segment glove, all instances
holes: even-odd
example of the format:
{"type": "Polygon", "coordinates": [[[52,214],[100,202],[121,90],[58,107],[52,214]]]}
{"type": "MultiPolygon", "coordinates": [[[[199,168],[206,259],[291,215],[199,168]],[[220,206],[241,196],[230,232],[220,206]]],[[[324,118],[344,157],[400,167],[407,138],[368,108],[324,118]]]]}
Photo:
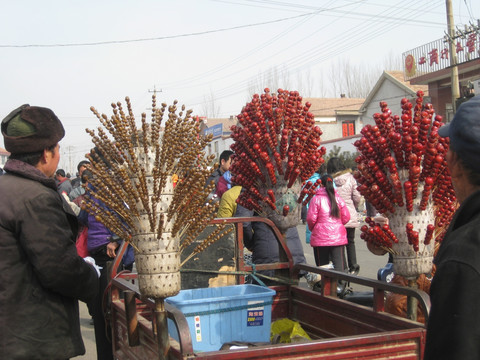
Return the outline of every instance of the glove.
{"type": "Polygon", "coordinates": [[[101,274],[100,271],[103,268],[97,265],[96,265],[95,261],[92,257],[88,256],[84,258],[83,258],[85,262],[93,266],[95,269],[97,273],[97,274],[99,278],[101,274]]]}

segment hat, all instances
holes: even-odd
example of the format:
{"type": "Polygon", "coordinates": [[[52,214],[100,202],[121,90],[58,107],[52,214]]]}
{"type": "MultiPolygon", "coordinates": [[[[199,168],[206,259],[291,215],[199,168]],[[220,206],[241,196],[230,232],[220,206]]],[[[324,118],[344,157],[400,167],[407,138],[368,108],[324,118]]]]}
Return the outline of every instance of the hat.
{"type": "Polygon", "coordinates": [[[451,122],[441,127],[438,131],[439,137],[450,137],[450,147],[470,168],[480,173],[480,144],[480,95],[478,95],[460,105],[451,122]]]}
{"type": "Polygon", "coordinates": [[[65,133],[64,129],[59,119],[51,109],[24,104],[11,112],[8,116],[3,119],[1,125],[1,131],[4,138],[4,142],[6,150],[13,154],[32,153],[41,151],[57,143],[64,137],[65,133]]]}

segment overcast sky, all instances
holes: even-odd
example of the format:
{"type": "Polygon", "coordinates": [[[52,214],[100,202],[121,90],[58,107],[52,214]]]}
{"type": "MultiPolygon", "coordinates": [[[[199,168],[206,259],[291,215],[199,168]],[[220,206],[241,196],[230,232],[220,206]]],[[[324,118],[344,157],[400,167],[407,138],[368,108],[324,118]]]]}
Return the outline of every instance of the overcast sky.
{"type": "MultiPolygon", "coordinates": [[[[175,99],[202,116],[210,99],[220,118],[236,115],[251,96],[249,87],[255,79],[262,79],[275,68],[289,73],[291,86],[308,76],[313,81],[312,96],[320,96],[316,93],[321,76],[328,88],[328,71],[332,64],[348,59],[352,64],[376,65],[384,63],[387,57],[400,57],[403,52],[443,37],[446,26],[445,0],[311,0],[280,1],[258,0],[179,0],[175,1],[149,0],[81,0],[19,0],[4,2],[0,14],[0,119],[23,103],[51,108],[63,122],[67,135],[61,143],[62,153],[61,167],[71,172],[92,146],[84,128],[97,128],[98,122],[89,109],[91,105],[107,115],[111,114],[110,104],[130,96],[137,118],[150,107],[153,89],[157,89],[157,100],[170,103],[175,99]]],[[[454,23],[460,26],[480,17],[480,0],[453,0],[454,23]]],[[[261,86],[270,87],[269,80],[261,86]]]]}

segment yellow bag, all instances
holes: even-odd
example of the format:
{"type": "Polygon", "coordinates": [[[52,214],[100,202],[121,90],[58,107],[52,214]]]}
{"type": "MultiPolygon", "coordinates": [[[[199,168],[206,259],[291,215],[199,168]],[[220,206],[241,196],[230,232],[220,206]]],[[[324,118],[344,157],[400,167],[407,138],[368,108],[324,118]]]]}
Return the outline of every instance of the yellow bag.
{"type": "Polygon", "coordinates": [[[311,339],[307,333],[303,329],[299,323],[291,320],[287,318],[277,320],[271,324],[271,337],[270,339],[272,343],[296,343],[310,341],[311,339]]]}

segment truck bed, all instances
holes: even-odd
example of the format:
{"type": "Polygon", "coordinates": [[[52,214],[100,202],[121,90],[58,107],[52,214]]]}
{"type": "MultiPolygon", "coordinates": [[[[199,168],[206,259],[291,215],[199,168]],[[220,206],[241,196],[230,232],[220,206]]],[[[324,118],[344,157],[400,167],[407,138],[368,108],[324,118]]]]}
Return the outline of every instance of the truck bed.
{"type": "MultiPolygon", "coordinates": [[[[168,317],[174,321],[179,331],[180,342],[171,339],[170,358],[179,359],[295,359],[303,358],[317,359],[421,359],[423,355],[426,331],[423,324],[402,318],[338,298],[334,295],[327,295],[294,285],[271,286],[276,292],[272,306],[272,321],[283,318],[298,321],[313,341],[291,344],[275,344],[251,347],[246,349],[193,353],[190,334],[186,320],[182,313],[174,307],[167,304],[168,317]]],[[[149,299],[142,299],[134,283],[136,274],[115,278],[112,283],[112,315],[114,352],[117,359],[159,359],[154,311],[154,302],[149,299]]],[[[377,292],[381,292],[388,288],[391,292],[396,290],[415,296],[422,302],[423,294],[414,290],[367,279],[360,278],[364,284],[372,282],[377,292]]],[[[320,270],[325,278],[337,276],[336,271],[320,270]]]]}
{"type": "Polygon", "coordinates": [[[422,323],[395,316],[384,312],[385,292],[393,292],[407,296],[415,309],[418,301],[427,320],[429,311],[429,296],[422,291],[362,277],[302,264],[293,265],[292,257],[280,233],[270,220],[256,217],[217,219],[211,221],[212,225],[228,222],[235,227],[234,249],[231,255],[238,273],[234,278],[237,285],[245,282],[244,272],[274,270],[277,277],[287,280],[282,284],[269,286],[276,291],[272,306],[272,322],[278,319],[286,318],[299,322],[312,340],[307,342],[286,344],[265,344],[242,349],[202,352],[194,352],[191,337],[186,318],[177,308],[165,303],[168,318],[174,322],[179,334],[179,342],[170,337],[168,355],[159,354],[159,338],[163,338],[162,330],[158,330],[154,300],[141,297],[138,290],[135,273],[112,273],[110,314],[113,348],[116,359],[234,359],[386,359],[423,359],[426,331],[422,323]],[[254,268],[244,260],[243,236],[243,222],[261,221],[270,225],[278,240],[280,257],[279,262],[270,264],[257,264],[254,268]],[[373,306],[363,306],[337,297],[336,288],[339,280],[371,288],[373,296],[373,306]],[[320,274],[322,278],[321,293],[299,286],[298,275],[301,270],[320,274]]]}

